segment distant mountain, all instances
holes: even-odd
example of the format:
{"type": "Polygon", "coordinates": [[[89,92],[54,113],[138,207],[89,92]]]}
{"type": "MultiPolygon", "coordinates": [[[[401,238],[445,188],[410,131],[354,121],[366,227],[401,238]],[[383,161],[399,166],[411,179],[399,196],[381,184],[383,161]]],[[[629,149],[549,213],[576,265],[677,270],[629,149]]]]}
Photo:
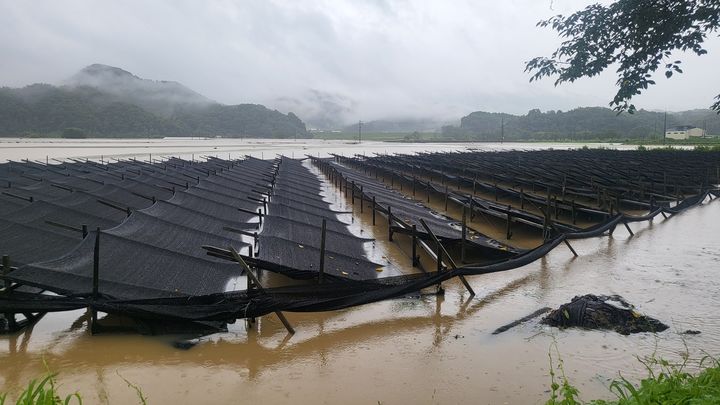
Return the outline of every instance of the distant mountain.
{"type": "Polygon", "coordinates": [[[293,113],[285,114],[255,104],[222,105],[199,94],[176,82],[145,80],[122,69],[104,65],[95,64],[84,68],[60,86],[37,84],[17,89],[0,87],[0,136],[44,135],[49,136],[60,134],[67,128],[75,128],[92,137],[198,136],[263,137],[282,138],[308,137],[305,124],[293,113]]]}
{"type": "Polygon", "coordinates": [[[93,64],[81,70],[66,81],[65,86],[70,88],[91,87],[103,92],[114,96],[120,101],[139,106],[157,115],[168,117],[172,116],[177,110],[198,107],[205,107],[218,103],[199,94],[177,82],[169,81],[158,81],[142,79],[120,68],[99,64],[93,64]]]}
{"type": "MultiPolygon", "coordinates": [[[[564,112],[532,110],[524,115],[515,115],[502,113],[474,112],[462,118],[459,127],[453,126],[443,127],[443,134],[450,138],[495,141],[502,139],[508,140],[552,140],[571,139],[582,140],[605,139],[631,139],[663,137],[664,113],[640,110],[633,114],[625,113],[618,115],[611,109],[599,107],[583,107],[564,112]]],[[[720,116],[709,110],[693,110],[667,114],[667,126],[690,125],[707,129],[708,134],[720,135],[720,116]]]]}
{"type": "MultiPolygon", "coordinates": [[[[428,119],[404,119],[400,120],[375,120],[362,123],[362,130],[371,133],[404,133],[419,132],[423,133],[439,131],[443,126],[450,124],[448,122],[444,122],[428,119]]],[[[344,132],[358,132],[358,123],[343,127],[344,132]]]]}

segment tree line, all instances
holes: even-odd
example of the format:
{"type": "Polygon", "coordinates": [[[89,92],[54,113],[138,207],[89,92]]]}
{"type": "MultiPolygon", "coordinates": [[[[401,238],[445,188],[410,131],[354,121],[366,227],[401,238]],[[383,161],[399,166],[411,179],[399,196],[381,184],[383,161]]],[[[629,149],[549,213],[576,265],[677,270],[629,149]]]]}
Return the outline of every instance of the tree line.
{"type": "MultiPolygon", "coordinates": [[[[665,112],[639,110],[632,114],[618,114],[609,108],[597,107],[575,108],[566,112],[553,110],[542,112],[538,109],[530,110],[526,115],[517,115],[502,113],[474,112],[462,118],[459,126],[446,126],[442,128],[443,135],[448,138],[466,140],[494,141],[509,140],[609,140],[642,139],[649,140],[662,138],[665,124],[665,112]]],[[[682,125],[690,125],[706,129],[708,134],[720,135],[720,117],[712,111],[699,109],[682,112],[667,113],[667,127],[682,125]]]]}
{"type": "Polygon", "coordinates": [[[92,87],[58,87],[46,84],[36,84],[19,89],[0,87],[0,136],[61,136],[66,129],[73,129],[73,136],[77,138],[79,130],[89,137],[131,137],[204,136],[282,138],[308,137],[305,125],[294,113],[285,114],[256,104],[227,105],[215,104],[177,110],[169,118],[157,115],[137,105],[122,101],[116,97],[92,87]]]}

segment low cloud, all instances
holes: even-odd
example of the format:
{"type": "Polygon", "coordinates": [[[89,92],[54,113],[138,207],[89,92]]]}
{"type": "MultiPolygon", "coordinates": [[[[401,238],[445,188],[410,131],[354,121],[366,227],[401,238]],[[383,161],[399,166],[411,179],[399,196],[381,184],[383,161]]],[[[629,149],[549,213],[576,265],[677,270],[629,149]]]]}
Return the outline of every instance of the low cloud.
{"type": "MultiPolygon", "coordinates": [[[[17,87],[36,82],[60,83],[86,65],[102,63],[122,68],[144,78],[177,81],[209,98],[226,104],[260,103],[284,112],[292,111],[311,123],[418,117],[437,119],[454,119],[476,110],[523,113],[533,108],[566,110],[576,106],[607,105],[615,91],[613,73],[555,88],[550,80],[530,84],[523,63],[535,56],[549,54],[561,41],[554,32],[534,26],[538,20],[557,14],[571,13],[594,1],[576,0],[492,2],[461,0],[451,2],[396,0],[355,1],[351,0],[267,0],[194,2],[190,1],[146,1],[100,2],[81,0],[24,2],[0,0],[0,70],[0,85],[17,87]]],[[[720,89],[707,85],[715,76],[713,69],[720,64],[720,48],[718,38],[710,38],[707,56],[680,55],[685,73],[668,80],[659,77],[657,85],[635,101],[644,108],[680,110],[708,106],[720,89]]]]}

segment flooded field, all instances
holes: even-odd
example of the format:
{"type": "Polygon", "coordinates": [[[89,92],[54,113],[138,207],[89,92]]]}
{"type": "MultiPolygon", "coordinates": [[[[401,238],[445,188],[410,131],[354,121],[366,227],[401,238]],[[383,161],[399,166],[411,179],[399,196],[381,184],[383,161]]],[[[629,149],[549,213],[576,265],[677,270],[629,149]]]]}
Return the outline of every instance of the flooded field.
{"type": "MultiPolygon", "coordinates": [[[[633,380],[645,376],[644,366],[634,357],[656,354],[674,361],[687,349],[696,360],[705,352],[720,357],[720,279],[716,274],[720,264],[720,204],[707,200],[705,204],[666,220],[658,216],[654,222],[631,224],[635,237],[620,227],[610,236],[572,241],[577,258],[562,244],[541,260],[519,269],[467,278],[478,295],[470,300],[460,281],[445,282],[446,294],[402,298],[334,312],[286,314],[298,333],[289,338],[276,316],[265,316],[249,329],[242,320],[230,326],[229,332],[207,337],[189,351],[173,348],[174,336],[151,337],[128,334],[90,335],[84,311],[49,314],[31,329],[13,336],[0,336],[0,391],[16,391],[49,368],[58,372],[63,392],[81,391],[87,403],[137,403],[137,396],[126,380],[140,387],[151,404],[220,402],[388,404],[417,403],[544,403],[550,386],[548,351],[556,342],[568,373],[584,399],[612,397],[606,385],[620,373],[633,380]],[[492,331],[543,306],[555,307],[585,293],[621,295],[643,312],[671,325],[665,333],[624,336],[611,332],[552,329],[532,321],[495,336],[492,331]],[[700,335],[682,335],[685,330],[700,330],[700,335]]],[[[0,141],[0,160],[129,157],[172,155],[198,159],[203,155],[237,158],[247,154],[257,157],[345,154],[398,153],[463,150],[469,147],[487,150],[580,147],[575,144],[399,144],[375,142],[225,140],[80,140],[4,140],[0,141]]],[[[386,228],[367,226],[370,216],[357,213],[345,217],[354,221],[350,229],[358,235],[363,228],[377,239],[372,256],[388,258],[398,271],[408,264],[398,246],[385,241],[386,228]]],[[[352,205],[327,185],[327,200],[339,209],[352,211],[352,205]]],[[[513,244],[532,246],[536,241],[517,236],[513,244]]],[[[442,202],[432,199],[431,205],[438,210],[442,202]]]]}
{"type": "MultiPolygon", "coordinates": [[[[408,153],[428,151],[451,151],[475,148],[486,150],[497,150],[520,149],[526,150],[547,148],[566,149],[583,147],[581,143],[404,143],[369,141],[364,142],[303,139],[293,140],[243,139],[225,139],[221,138],[199,139],[184,138],[166,139],[85,139],[81,140],[55,139],[0,138],[0,162],[26,159],[43,161],[47,159],[86,158],[99,160],[104,157],[113,158],[125,158],[134,157],[148,159],[151,153],[156,159],[165,156],[174,156],[189,159],[193,157],[199,159],[203,156],[216,156],[222,158],[237,158],[247,155],[259,158],[272,158],[277,154],[298,158],[309,154],[322,157],[332,153],[348,156],[355,154],[394,153],[408,153]]],[[[635,146],[605,143],[588,144],[597,147],[609,147],[621,149],[634,149],[635,146]]]]}

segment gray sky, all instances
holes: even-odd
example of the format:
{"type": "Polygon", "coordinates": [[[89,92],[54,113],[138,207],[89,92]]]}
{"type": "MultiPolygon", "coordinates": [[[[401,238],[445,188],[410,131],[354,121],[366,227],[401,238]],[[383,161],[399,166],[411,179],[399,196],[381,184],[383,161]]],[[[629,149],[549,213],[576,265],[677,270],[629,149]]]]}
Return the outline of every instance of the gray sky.
{"type": "MultiPolygon", "coordinates": [[[[347,122],[386,118],[423,117],[456,119],[473,111],[524,113],[533,108],[565,110],[578,106],[606,106],[615,91],[613,73],[554,88],[551,79],[529,84],[523,63],[532,57],[549,54],[561,42],[552,30],[535,27],[537,21],[556,14],[568,14],[592,2],[585,0],[464,0],[442,1],[378,0],[114,1],[0,1],[0,86],[18,87],[36,82],[59,83],[88,64],[100,63],[121,67],[143,78],[178,81],[208,97],[224,103],[261,103],[285,112],[292,111],[306,119],[323,113],[347,122]]],[[[676,110],[707,107],[720,89],[715,69],[720,65],[720,40],[713,38],[707,44],[708,56],[683,56],[684,74],[666,80],[658,74],[657,85],[635,100],[637,107],[676,110]]]]}

